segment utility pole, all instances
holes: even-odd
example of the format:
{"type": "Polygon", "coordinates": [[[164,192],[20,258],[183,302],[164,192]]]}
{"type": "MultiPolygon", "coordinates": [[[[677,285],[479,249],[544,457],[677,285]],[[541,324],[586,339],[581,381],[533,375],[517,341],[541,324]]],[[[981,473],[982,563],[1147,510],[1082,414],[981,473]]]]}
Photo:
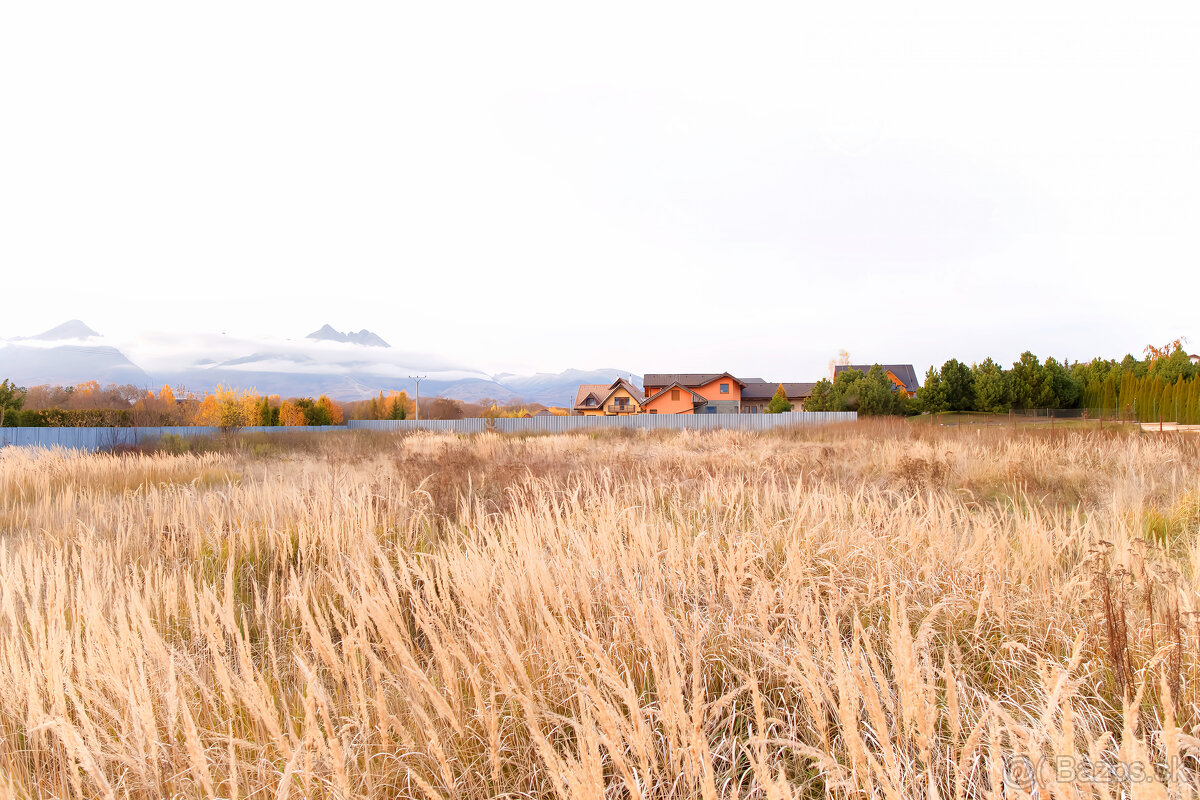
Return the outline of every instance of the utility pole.
{"type": "Polygon", "coordinates": [[[415,393],[416,399],[415,404],[416,420],[420,421],[420,410],[419,401],[420,397],[419,392],[419,382],[427,377],[425,376],[415,376],[409,375],[409,379],[414,380],[415,384],[415,393]]]}

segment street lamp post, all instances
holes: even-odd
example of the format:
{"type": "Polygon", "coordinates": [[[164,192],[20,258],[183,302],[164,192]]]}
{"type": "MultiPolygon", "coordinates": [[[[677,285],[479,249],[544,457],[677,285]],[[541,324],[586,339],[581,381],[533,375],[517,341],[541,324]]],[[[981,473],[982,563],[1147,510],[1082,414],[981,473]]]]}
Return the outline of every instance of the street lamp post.
{"type": "Polygon", "coordinates": [[[421,380],[425,379],[426,376],[411,376],[410,374],[409,378],[415,382],[415,394],[416,398],[415,403],[416,420],[420,421],[419,390],[419,385],[421,380]]]}

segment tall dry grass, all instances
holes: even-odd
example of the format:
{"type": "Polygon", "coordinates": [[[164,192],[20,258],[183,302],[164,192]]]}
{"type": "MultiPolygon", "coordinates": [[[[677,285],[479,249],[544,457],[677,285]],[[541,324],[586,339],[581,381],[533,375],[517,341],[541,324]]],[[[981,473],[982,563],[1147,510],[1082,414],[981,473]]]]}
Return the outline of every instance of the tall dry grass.
{"type": "Polygon", "coordinates": [[[1200,785],[1200,450],[1193,440],[1120,434],[972,433],[867,424],[788,436],[727,433],[590,437],[331,436],[271,452],[112,456],[0,450],[0,797],[284,797],[569,798],[1020,797],[1195,796],[1200,785]]]}

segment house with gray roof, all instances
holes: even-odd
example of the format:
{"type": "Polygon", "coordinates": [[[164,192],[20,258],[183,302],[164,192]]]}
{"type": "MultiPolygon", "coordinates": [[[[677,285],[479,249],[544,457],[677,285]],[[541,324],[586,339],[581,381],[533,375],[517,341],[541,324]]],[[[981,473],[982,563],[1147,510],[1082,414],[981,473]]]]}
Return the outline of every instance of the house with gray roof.
{"type": "Polygon", "coordinates": [[[765,413],[768,405],[778,390],[779,386],[783,386],[785,394],[792,405],[795,412],[803,410],[804,403],[811,395],[816,382],[792,382],[772,383],[758,379],[743,386],[741,398],[742,413],[765,413]]]}

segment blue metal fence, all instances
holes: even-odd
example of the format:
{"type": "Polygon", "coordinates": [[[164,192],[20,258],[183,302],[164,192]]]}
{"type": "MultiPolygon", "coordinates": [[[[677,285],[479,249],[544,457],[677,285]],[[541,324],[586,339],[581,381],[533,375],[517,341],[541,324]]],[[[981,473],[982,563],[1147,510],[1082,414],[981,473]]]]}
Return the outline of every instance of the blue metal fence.
{"type": "MultiPolygon", "coordinates": [[[[167,435],[186,437],[212,436],[221,433],[220,428],[204,426],[165,426],[161,427],[14,427],[0,428],[0,445],[55,447],[92,451],[108,449],[120,446],[131,446],[153,441],[167,435]]],[[[304,431],[315,432],[334,430],[346,430],[345,426],[296,426],[292,427],[248,427],[239,429],[244,433],[271,433],[304,431]]]]}
{"type": "MultiPolygon", "coordinates": [[[[372,421],[353,420],[342,426],[245,427],[239,433],[270,433],[321,432],[353,430],[401,431],[437,431],[461,434],[474,434],[492,431],[500,433],[564,433],[623,429],[646,430],[723,430],[762,431],[792,427],[805,427],[857,421],[856,412],[791,412],[779,414],[632,415],[624,416],[555,416],[489,419],[372,421]]],[[[220,428],[200,426],[174,427],[76,427],[0,428],[0,445],[56,447],[94,451],[151,442],[165,435],[186,436],[212,436],[220,433],[220,428]]]]}

